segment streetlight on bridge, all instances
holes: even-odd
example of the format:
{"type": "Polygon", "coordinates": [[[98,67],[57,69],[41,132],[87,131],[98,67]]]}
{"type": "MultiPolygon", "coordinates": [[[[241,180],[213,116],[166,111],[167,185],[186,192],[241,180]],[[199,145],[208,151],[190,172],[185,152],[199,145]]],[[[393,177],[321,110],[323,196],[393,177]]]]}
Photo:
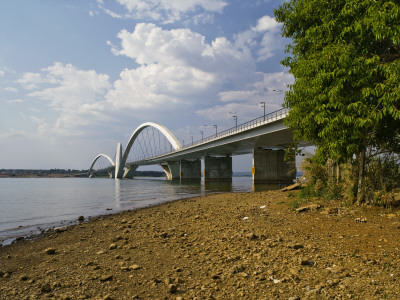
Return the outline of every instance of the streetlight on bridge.
{"type": "Polygon", "coordinates": [[[234,115],[232,116],[235,120],[235,127],[237,127],[237,114],[236,116],[237,112],[230,112],[228,113],[234,115]]]}
{"type": "Polygon", "coordinates": [[[265,102],[260,102],[260,103],[262,106],[264,110],[264,116],[263,114],[264,118],[263,118],[265,122],[265,102]]]}
{"type": "Polygon", "coordinates": [[[216,132],[215,136],[216,134],[217,136],[217,125],[206,125],[208,124],[204,125],[204,126],[209,127],[213,126],[215,128],[216,132]]]}
{"type": "Polygon", "coordinates": [[[237,127],[237,117],[235,114],[233,117],[235,120],[235,127],[237,127]]]}
{"type": "Polygon", "coordinates": [[[200,131],[202,139],[201,137],[201,140],[203,140],[203,131],[200,131]]]}
{"type": "Polygon", "coordinates": [[[278,94],[280,94],[284,92],[283,90],[279,89],[273,89],[272,91],[276,93],[276,98],[275,96],[276,104],[278,107],[278,94]]]}

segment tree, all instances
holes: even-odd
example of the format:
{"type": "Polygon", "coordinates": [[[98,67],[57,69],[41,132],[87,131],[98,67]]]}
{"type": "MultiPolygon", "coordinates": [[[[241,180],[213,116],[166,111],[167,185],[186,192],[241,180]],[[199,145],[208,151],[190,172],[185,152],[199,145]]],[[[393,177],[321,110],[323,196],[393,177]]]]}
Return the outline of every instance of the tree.
{"type": "Polygon", "coordinates": [[[285,50],[289,55],[282,62],[294,76],[295,80],[286,94],[284,105],[290,109],[286,124],[292,129],[296,143],[303,139],[316,145],[316,158],[322,163],[331,158],[338,162],[357,161],[359,177],[358,190],[363,187],[363,174],[366,149],[373,149],[375,153],[390,151],[399,153],[400,149],[400,7],[399,1],[377,0],[292,0],[283,4],[274,11],[277,21],[283,23],[282,35],[292,40],[285,50]]]}

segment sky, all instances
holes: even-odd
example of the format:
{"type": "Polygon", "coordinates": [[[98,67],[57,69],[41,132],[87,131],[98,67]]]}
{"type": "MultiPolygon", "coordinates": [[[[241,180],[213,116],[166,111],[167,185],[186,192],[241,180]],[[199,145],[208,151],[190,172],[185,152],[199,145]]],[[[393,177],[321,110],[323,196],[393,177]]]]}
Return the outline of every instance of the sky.
{"type": "MultiPolygon", "coordinates": [[[[259,102],[265,102],[266,112],[273,112],[281,107],[287,85],[293,82],[293,78],[279,62],[285,57],[284,48],[288,41],[281,37],[281,25],[275,21],[272,10],[285,1],[274,0],[28,0],[2,0],[0,18],[0,169],[88,169],[96,155],[102,153],[114,157],[118,141],[124,147],[132,133],[140,124],[151,121],[164,125],[180,140],[200,139],[202,130],[205,137],[215,133],[214,124],[218,125],[218,131],[233,127],[235,114],[240,124],[263,115],[263,108],[259,102]]],[[[249,157],[234,159],[234,171],[251,171],[249,157]]]]}

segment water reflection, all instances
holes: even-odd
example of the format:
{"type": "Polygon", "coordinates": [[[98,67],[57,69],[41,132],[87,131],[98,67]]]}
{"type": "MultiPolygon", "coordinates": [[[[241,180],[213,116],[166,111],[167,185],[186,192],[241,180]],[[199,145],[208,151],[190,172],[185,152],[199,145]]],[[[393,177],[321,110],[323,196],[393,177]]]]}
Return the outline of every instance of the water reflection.
{"type": "Polygon", "coordinates": [[[204,184],[205,191],[209,193],[226,192],[232,192],[233,190],[233,185],[232,181],[205,181],[204,184]]]}
{"type": "Polygon", "coordinates": [[[254,182],[252,186],[252,191],[255,192],[260,192],[272,190],[278,190],[282,188],[282,186],[278,184],[266,184],[258,183],[254,184],[254,182]]]}

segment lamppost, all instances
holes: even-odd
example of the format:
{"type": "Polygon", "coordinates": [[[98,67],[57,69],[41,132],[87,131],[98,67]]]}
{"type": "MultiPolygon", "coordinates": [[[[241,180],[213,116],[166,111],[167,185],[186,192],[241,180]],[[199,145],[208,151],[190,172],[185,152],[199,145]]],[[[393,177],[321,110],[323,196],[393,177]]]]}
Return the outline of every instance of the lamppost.
{"type": "Polygon", "coordinates": [[[228,113],[234,116],[232,116],[235,120],[236,127],[235,125],[236,128],[237,126],[237,114],[236,116],[237,112],[230,112],[228,113]]]}
{"type": "Polygon", "coordinates": [[[202,139],[201,137],[201,140],[203,140],[203,131],[200,131],[202,139]]]}
{"type": "Polygon", "coordinates": [[[235,127],[237,127],[237,116],[235,115],[233,116],[232,116],[235,120],[235,127]]]}
{"type": "Polygon", "coordinates": [[[213,126],[214,127],[216,131],[216,136],[217,134],[217,125],[209,125],[205,124],[207,125],[203,125],[207,127],[213,126]]]}
{"type": "Polygon", "coordinates": [[[260,103],[262,106],[264,110],[264,114],[263,117],[264,115],[263,119],[265,122],[265,102],[260,102],[260,103]]]}
{"type": "MultiPolygon", "coordinates": [[[[272,91],[278,94],[279,94],[285,91],[282,90],[280,89],[273,89],[272,91]]],[[[277,107],[278,105],[278,96],[277,94],[275,98],[276,102],[277,107]]]]}
{"type": "Polygon", "coordinates": [[[185,146],[184,139],[182,139],[182,146],[185,146]]]}
{"type": "Polygon", "coordinates": [[[191,142],[193,146],[193,136],[191,136],[191,142]]]}

